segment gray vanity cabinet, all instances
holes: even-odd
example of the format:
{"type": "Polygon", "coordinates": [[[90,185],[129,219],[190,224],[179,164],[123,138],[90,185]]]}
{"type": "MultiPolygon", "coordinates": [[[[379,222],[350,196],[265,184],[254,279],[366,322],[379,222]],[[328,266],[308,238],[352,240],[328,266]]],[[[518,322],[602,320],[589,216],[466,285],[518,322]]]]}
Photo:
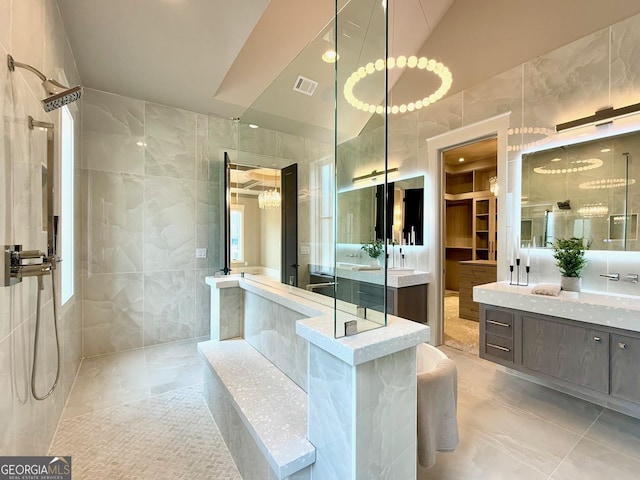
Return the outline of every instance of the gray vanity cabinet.
{"type": "Polygon", "coordinates": [[[526,368],[607,394],[609,393],[609,334],[604,332],[553,320],[548,317],[522,315],[522,322],[523,347],[522,356],[522,364],[526,368]]]}
{"type": "MultiPolygon", "coordinates": [[[[387,313],[421,323],[427,323],[427,291],[428,283],[396,288],[386,287],[387,313]]],[[[385,287],[382,285],[339,277],[337,281],[336,292],[337,299],[370,309],[383,312],[384,304],[384,295],[385,287]]],[[[310,284],[333,282],[333,277],[311,273],[310,278],[310,284]]],[[[314,292],[333,297],[334,285],[315,289],[314,292]]]]}
{"type": "Polygon", "coordinates": [[[480,304],[480,357],[526,374],[545,385],[640,419],[640,382],[637,377],[640,366],[640,333],[611,327],[606,325],[595,324],[502,307],[480,304]]]}
{"type": "Polygon", "coordinates": [[[640,339],[616,334],[611,334],[611,395],[621,399],[640,404],[640,383],[638,380],[638,370],[640,367],[640,339]]]}

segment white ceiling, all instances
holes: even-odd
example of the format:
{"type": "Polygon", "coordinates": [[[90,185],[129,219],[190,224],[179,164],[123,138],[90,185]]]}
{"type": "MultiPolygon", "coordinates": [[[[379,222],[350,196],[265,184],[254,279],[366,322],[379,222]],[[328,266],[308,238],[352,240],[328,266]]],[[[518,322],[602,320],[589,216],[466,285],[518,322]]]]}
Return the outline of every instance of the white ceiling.
{"type": "MultiPolygon", "coordinates": [[[[302,125],[321,130],[333,129],[333,66],[319,62],[327,32],[332,39],[333,0],[57,0],[84,86],[144,100],[223,117],[237,117],[275,129],[290,131],[302,125]],[[314,97],[304,97],[290,89],[299,73],[320,82],[314,97]]],[[[389,0],[389,52],[393,55],[419,54],[442,61],[450,67],[454,76],[453,92],[458,91],[640,11],[639,0],[617,0],[610,2],[594,0],[538,0],[531,2],[505,0],[389,0]]],[[[338,75],[346,77],[357,67],[378,57],[381,50],[367,35],[375,26],[381,6],[378,0],[372,2],[340,0],[345,21],[338,22],[338,48],[342,53],[338,75]]],[[[393,103],[401,103],[423,90],[428,79],[414,73],[390,78],[393,103]]],[[[357,134],[371,116],[354,111],[346,129],[357,134]]]]}

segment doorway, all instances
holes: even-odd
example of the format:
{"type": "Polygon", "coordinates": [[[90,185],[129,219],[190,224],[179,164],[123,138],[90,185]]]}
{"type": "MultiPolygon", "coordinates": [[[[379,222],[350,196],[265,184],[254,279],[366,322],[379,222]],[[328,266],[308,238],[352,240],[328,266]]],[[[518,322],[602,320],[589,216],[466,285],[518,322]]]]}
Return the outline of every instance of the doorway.
{"type": "Polygon", "coordinates": [[[479,342],[479,305],[472,300],[473,286],[496,281],[497,239],[497,184],[497,136],[493,136],[444,150],[442,156],[444,179],[443,207],[445,231],[442,252],[444,263],[444,294],[442,307],[445,345],[477,355],[479,342]]]}
{"type": "MultiPolygon", "coordinates": [[[[444,331],[445,260],[443,250],[445,243],[445,217],[444,213],[445,175],[442,154],[445,150],[497,135],[497,159],[498,185],[507,179],[507,139],[511,113],[505,113],[488,119],[427,139],[427,168],[430,173],[425,208],[425,214],[433,228],[429,228],[425,233],[426,244],[431,246],[427,254],[431,274],[429,286],[428,318],[431,331],[430,343],[435,346],[444,344],[444,331]]],[[[497,233],[497,245],[505,245],[508,233],[506,200],[508,196],[506,188],[501,188],[496,199],[503,207],[498,210],[497,217],[501,226],[497,233]]],[[[497,281],[508,279],[508,271],[503,268],[507,261],[504,249],[496,248],[497,264],[497,281]]]]}

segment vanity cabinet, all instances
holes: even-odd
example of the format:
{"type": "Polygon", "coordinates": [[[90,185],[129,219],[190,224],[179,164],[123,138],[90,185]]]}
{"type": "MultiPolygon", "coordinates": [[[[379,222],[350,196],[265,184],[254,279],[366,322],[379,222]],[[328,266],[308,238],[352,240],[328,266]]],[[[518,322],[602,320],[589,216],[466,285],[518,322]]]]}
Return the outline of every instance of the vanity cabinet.
{"type": "Polygon", "coordinates": [[[640,384],[637,379],[640,362],[640,333],[610,327],[496,306],[480,304],[480,357],[535,377],[548,386],[635,417],[640,419],[640,384]]]}
{"type": "Polygon", "coordinates": [[[479,285],[495,282],[497,278],[496,265],[496,261],[480,260],[473,260],[459,262],[458,272],[459,296],[459,317],[474,321],[478,321],[479,317],[479,304],[473,301],[473,287],[479,285]]]}
{"type": "Polygon", "coordinates": [[[551,376],[607,394],[609,393],[609,334],[601,331],[570,324],[547,317],[522,315],[522,330],[523,340],[522,363],[525,368],[551,376]]]}
{"type": "Polygon", "coordinates": [[[633,338],[628,336],[613,334],[610,345],[611,351],[611,395],[624,400],[640,404],[640,382],[637,381],[640,364],[640,338],[633,338]]]}
{"type": "MultiPolygon", "coordinates": [[[[421,323],[427,323],[427,284],[412,285],[398,288],[392,287],[387,287],[387,304],[386,313],[421,323]]],[[[384,307],[384,286],[378,284],[338,277],[336,291],[337,299],[370,309],[382,312],[384,307]]],[[[333,297],[333,286],[315,289],[314,292],[333,297]]],[[[310,283],[317,283],[329,281],[323,275],[310,274],[310,283]]]]}

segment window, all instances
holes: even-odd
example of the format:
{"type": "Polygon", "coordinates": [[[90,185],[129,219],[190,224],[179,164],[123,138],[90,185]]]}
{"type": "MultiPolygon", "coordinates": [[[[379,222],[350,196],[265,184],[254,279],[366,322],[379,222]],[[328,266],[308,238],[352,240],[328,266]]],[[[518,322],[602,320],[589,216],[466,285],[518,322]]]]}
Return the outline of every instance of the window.
{"type": "Polygon", "coordinates": [[[60,150],[60,161],[61,165],[60,178],[61,204],[58,247],[58,254],[63,260],[60,265],[61,277],[61,304],[63,305],[74,296],[74,162],[74,121],[68,107],[66,106],[61,109],[60,150]]]}
{"type": "Polygon", "coordinates": [[[317,162],[311,172],[312,196],[312,210],[315,214],[316,221],[312,221],[312,236],[315,246],[314,251],[315,263],[323,267],[332,267],[334,263],[334,187],[335,183],[333,158],[329,157],[317,162]]]}
{"type": "Polygon", "coordinates": [[[231,262],[244,262],[244,205],[236,205],[231,205],[230,218],[230,246],[231,262]]]}

